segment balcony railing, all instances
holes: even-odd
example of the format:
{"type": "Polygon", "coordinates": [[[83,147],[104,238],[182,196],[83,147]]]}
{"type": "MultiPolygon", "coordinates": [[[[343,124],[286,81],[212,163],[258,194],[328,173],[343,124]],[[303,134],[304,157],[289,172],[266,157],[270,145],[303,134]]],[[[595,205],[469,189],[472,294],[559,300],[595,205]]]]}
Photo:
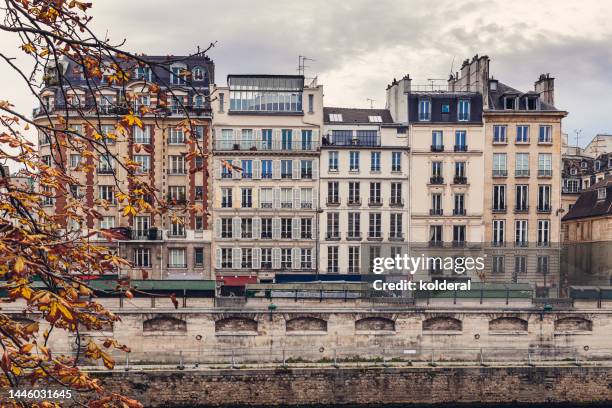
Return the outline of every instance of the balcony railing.
{"type": "Polygon", "coordinates": [[[338,146],[343,147],[343,146],[366,147],[377,147],[381,145],[380,137],[379,135],[363,136],[339,135],[328,134],[323,137],[322,142],[323,146],[338,146]]]}
{"type": "Polygon", "coordinates": [[[515,177],[529,177],[530,175],[530,170],[526,169],[518,169],[516,170],[515,171],[515,177]]]}
{"type": "Polygon", "coordinates": [[[468,146],[466,145],[455,145],[454,147],[454,151],[457,152],[467,152],[468,150],[468,146]]]}
{"type": "Polygon", "coordinates": [[[139,230],[131,230],[131,240],[163,240],[163,235],[162,231],[155,228],[149,228],[151,229],[139,230]]]}
{"type": "Polygon", "coordinates": [[[444,151],[444,145],[431,145],[431,151],[434,152],[440,152],[444,151]]]}
{"type": "Polygon", "coordinates": [[[303,209],[312,209],[313,207],[313,203],[311,202],[301,202],[300,204],[300,208],[303,209]]]}
{"type": "Polygon", "coordinates": [[[453,209],[453,215],[458,216],[465,216],[466,214],[466,210],[464,209],[455,209],[457,208],[453,209]]]}
{"type": "Polygon", "coordinates": [[[371,231],[368,233],[367,240],[372,241],[380,241],[383,239],[380,231],[371,231]]]}
{"type": "Polygon", "coordinates": [[[403,207],[404,205],[403,199],[399,198],[391,198],[389,202],[389,206],[392,207],[403,207]]]}
{"type": "Polygon", "coordinates": [[[293,203],[291,202],[281,202],[281,208],[284,209],[291,209],[293,207],[293,203]]]}
{"type": "Polygon", "coordinates": [[[350,241],[358,241],[362,239],[361,237],[361,233],[359,232],[349,232],[346,239],[350,241]]]}
{"type": "Polygon", "coordinates": [[[372,207],[382,206],[382,200],[379,198],[370,198],[368,201],[368,205],[372,207]]]}
{"type": "Polygon", "coordinates": [[[309,151],[313,152],[319,150],[319,141],[315,140],[302,140],[298,137],[289,140],[271,139],[256,138],[242,139],[220,139],[215,140],[215,150],[220,151],[309,151]]]}
{"type": "Polygon", "coordinates": [[[260,235],[261,239],[272,239],[273,237],[273,233],[270,231],[262,231],[260,235]]]}
{"type": "Polygon", "coordinates": [[[389,240],[392,241],[403,241],[404,239],[404,234],[400,232],[396,232],[394,233],[390,233],[389,236],[389,240]]]}
{"type": "Polygon", "coordinates": [[[453,179],[453,184],[467,184],[467,177],[463,176],[455,176],[453,179]]]}
{"type": "Polygon", "coordinates": [[[340,233],[338,232],[327,232],[325,238],[327,240],[340,240],[340,233]]]}
{"type": "Polygon", "coordinates": [[[98,168],[97,171],[98,174],[114,174],[115,170],[112,168],[98,168]]]}
{"type": "Polygon", "coordinates": [[[271,202],[261,202],[260,204],[260,208],[265,208],[269,209],[273,208],[273,203],[271,202]]]}
{"type": "Polygon", "coordinates": [[[505,213],[507,211],[506,207],[494,207],[496,208],[492,208],[492,212],[495,213],[505,213]]]}
{"type": "Polygon", "coordinates": [[[551,211],[551,206],[538,206],[537,208],[537,212],[542,213],[550,213],[551,211]]]}
{"type": "Polygon", "coordinates": [[[528,213],[529,211],[529,206],[515,206],[514,211],[516,213],[528,213]]]}
{"type": "Polygon", "coordinates": [[[332,198],[328,197],[326,201],[326,205],[329,206],[336,206],[340,205],[340,201],[338,197],[332,198]]]}
{"type": "Polygon", "coordinates": [[[361,204],[361,199],[359,198],[349,198],[347,204],[347,205],[352,206],[360,206],[361,204]]]}
{"type": "Polygon", "coordinates": [[[430,184],[439,185],[444,184],[444,178],[441,176],[432,176],[434,177],[430,177],[430,184]]]}
{"type": "Polygon", "coordinates": [[[430,209],[430,215],[443,215],[443,209],[430,209]]]}
{"type": "Polygon", "coordinates": [[[538,172],[538,177],[552,177],[552,169],[549,169],[545,170],[539,169],[538,172]]]}
{"type": "Polygon", "coordinates": [[[504,170],[497,169],[496,171],[495,168],[492,172],[493,177],[507,177],[508,172],[504,168],[504,170]]]}

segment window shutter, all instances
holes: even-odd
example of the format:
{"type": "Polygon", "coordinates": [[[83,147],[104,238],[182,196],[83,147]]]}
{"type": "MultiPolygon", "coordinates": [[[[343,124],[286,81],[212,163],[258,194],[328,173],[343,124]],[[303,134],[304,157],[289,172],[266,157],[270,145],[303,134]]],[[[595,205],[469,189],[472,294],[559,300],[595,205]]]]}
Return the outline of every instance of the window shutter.
{"type": "Polygon", "coordinates": [[[317,130],[312,130],[312,145],[314,150],[316,150],[320,145],[319,135],[319,131],[317,130]]]}
{"type": "Polygon", "coordinates": [[[252,263],[253,269],[260,269],[261,267],[261,248],[253,248],[252,255],[252,263]]]}
{"type": "Polygon", "coordinates": [[[274,129],[273,132],[273,137],[272,146],[273,150],[280,150],[281,148],[281,130],[279,129],[274,129]]]}
{"type": "Polygon", "coordinates": [[[279,248],[272,248],[272,268],[275,269],[280,269],[281,261],[281,249],[279,248]]]}
{"type": "Polygon", "coordinates": [[[232,248],[232,268],[235,269],[239,269],[241,266],[241,249],[239,248],[232,248]]]}
{"type": "Polygon", "coordinates": [[[300,209],[301,207],[301,193],[300,188],[294,188],[293,191],[293,205],[294,209],[300,209]]]}
{"type": "Polygon", "coordinates": [[[272,223],[272,233],[273,239],[277,240],[280,238],[281,226],[281,222],[280,218],[273,218],[272,223]]]}
{"type": "Polygon", "coordinates": [[[280,189],[279,187],[275,187],[274,189],[273,187],[273,208],[276,209],[280,208],[280,189]]]}
{"type": "Polygon", "coordinates": [[[261,222],[261,218],[257,217],[254,217],[252,223],[253,221],[252,231],[254,240],[255,239],[259,239],[260,237],[261,222]]]}
{"type": "Polygon", "coordinates": [[[318,194],[318,184],[314,186],[313,185],[312,194],[312,209],[314,210],[318,210],[320,206],[319,207],[318,194]]]}
{"type": "MultiPolygon", "coordinates": [[[[234,168],[232,170],[232,179],[241,179],[242,177],[242,171],[234,168]]],[[[239,161],[233,161],[232,163],[237,165],[240,166],[239,161]]]]}
{"type": "Polygon", "coordinates": [[[299,239],[300,235],[300,218],[293,218],[292,221],[292,237],[295,241],[295,239],[299,239]]]}
{"type": "Polygon", "coordinates": [[[215,236],[217,239],[221,238],[221,219],[216,219],[215,222],[215,236]]]}
{"type": "Polygon", "coordinates": [[[232,143],[232,150],[234,147],[234,145],[238,144],[239,146],[241,138],[241,133],[240,129],[233,129],[232,134],[233,139],[231,143],[232,143]]]}
{"type": "Polygon", "coordinates": [[[255,143],[254,144],[257,150],[262,150],[263,143],[262,140],[262,131],[261,129],[258,129],[254,130],[255,143]]]}
{"type": "Polygon", "coordinates": [[[278,180],[281,178],[281,164],[280,160],[274,160],[272,164],[273,164],[272,174],[272,178],[278,180]]]}
{"type": "Polygon", "coordinates": [[[252,166],[253,164],[253,176],[252,174],[253,179],[260,179],[261,177],[261,161],[259,160],[254,160],[252,166]]]}
{"type": "Polygon", "coordinates": [[[241,231],[241,221],[239,217],[234,217],[232,220],[232,233],[233,239],[237,239],[241,237],[240,233],[241,231]]]}
{"type": "Polygon", "coordinates": [[[317,180],[319,177],[319,159],[315,159],[313,160],[312,169],[312,178],[313,180],[317,180]]]}
{"type": "Polygon", "coordinates": [[[215,267],[217,270],[221,269],[221,248],[216,248],[215,267]]]}
{"type": "Polygon", "coordinates": [[[222,164],[221,160],[216,160],[215,163],[216,168],[215,169],[215,176],[217,179],[221,179],[222,175],[222,164]]]}
{"type": "Polygon", "coordinates": [[[301,257],[301,252],[300,248],[292,248],[292,268],[295,269],[300,269],[301,263],[301,262],[300,255],[301,257]]]}
{"type": "Polygon", "coordinates": [[[295,179],[300,179],[300,160],[293,160],[292,163],[292,178],[295,179]]]}
{"type": "Polygon", "coordinates": [[[300,129],[293,129],[292,132],[292,149],[295,150],[302,150],[301,134],[302,130],[300,129]]]}

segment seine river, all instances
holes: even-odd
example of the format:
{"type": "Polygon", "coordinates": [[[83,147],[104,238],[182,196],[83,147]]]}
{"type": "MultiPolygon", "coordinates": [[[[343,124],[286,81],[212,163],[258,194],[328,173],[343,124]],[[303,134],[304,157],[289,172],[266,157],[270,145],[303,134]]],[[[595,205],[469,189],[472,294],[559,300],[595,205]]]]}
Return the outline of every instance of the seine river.
{"type": "MultiPolygon", "coordinates": [[[[605,408],[610,408],[612,405],[609,403],[593,404],[518,404],[511,403],[495,404],[473,404],[448,404],[426,405],[377,405],[373,404],[367,405],[311,405],[291,406],[291,408],[605,408]]],[[[252,408],[287,408],[284,406],[253,406],[252,408]]],[[[183,408],[208,408],[213,406],[200,405],[199,406],[185,407],[183,408]]],[[[244,408],[244,406],[225,406],[222,408],[244,408]]]]}

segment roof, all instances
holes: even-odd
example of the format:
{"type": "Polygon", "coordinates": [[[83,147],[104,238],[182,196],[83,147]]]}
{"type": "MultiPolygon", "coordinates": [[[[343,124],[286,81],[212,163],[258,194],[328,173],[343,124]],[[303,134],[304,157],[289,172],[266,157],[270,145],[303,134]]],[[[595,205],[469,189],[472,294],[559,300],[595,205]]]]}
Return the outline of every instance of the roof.
{"type": "MultiPolygon", "coordinates": [[[[533,97],[539,95],[534,91],[523,92],[501,82],[497,81],[497,89],[493,90],[489,89],[489,110],[505,110],[504,103],[504,95],[517,95],[520,97],[526,96],[533,97]]],[[[545,102],[540,99],[539,108],[535,111],[552,111],[550,112],[560,111],[553,106],[545,102]]],[[[519,110],[526,110],[523,108],[519,108],[519,110]]]]}
{"type": "Polygon", "coordinates": [[[329,107],[324,107],[324,123],[341,124],[375,124],[379,123],[390,124],[394,123],[389,110],[385,109],[373,109],[351,108],[329,107]],[[332,114],[342,114],[342,121],[331,121],[329,115],[332,114]],[[370,116],[381,116],[381,122],[371,122],[369,119],[370,116]]]}
{"type": "Polygon", "coordinates": [[[612,177],[608,177],[593,185],[580,195],[574,205],[562,219],[562,221],[568,221],[572,220],[612,215],[612,177]],[[606,199],[598,199],[598,190],[605,187],[606,191],[606,199]]]}

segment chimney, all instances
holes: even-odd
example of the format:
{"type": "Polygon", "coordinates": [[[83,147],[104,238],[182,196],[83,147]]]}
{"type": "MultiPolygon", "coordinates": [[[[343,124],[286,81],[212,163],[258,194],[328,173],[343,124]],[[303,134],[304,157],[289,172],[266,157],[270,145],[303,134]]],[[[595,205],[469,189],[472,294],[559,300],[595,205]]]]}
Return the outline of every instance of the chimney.
{"type": "Polygon", "coordinates": [[[394,78],[392,82],[386,87],[386,107],[390,112],[394,121],[402,123],[407,121],[407,95],[411,90],[411,78],[407,73],[402,79],[398,80],[394,78]]]}
{"type": "Polygon", "coordinates": [[[535,92],[539,94],[541,101],[542,101],[554,107],[554,78],[549,75],[551,74],[547,73],[540,75],[534,86],[535,92]]]}

